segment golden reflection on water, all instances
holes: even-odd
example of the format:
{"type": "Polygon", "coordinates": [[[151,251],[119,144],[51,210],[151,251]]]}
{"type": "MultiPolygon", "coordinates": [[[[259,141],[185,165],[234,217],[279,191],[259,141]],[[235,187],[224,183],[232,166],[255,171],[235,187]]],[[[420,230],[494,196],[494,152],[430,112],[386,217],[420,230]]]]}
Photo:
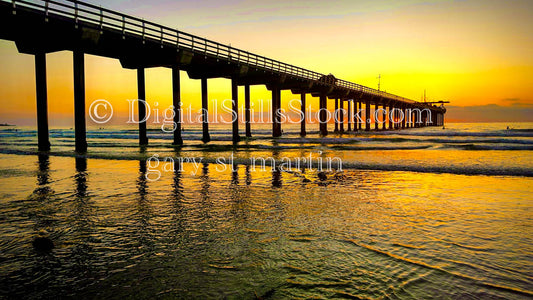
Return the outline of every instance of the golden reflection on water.
{"type": "Polygon", "coordinates": [[[422,298],[434,295],[453,297],[474,297],[495,296],[519,298],[531,295],[530,260],[533,244],[530,235],[532,225],[530,193],[533,183],[531,178],[371,171],[347,171],[341,174],[329,173],[326,180],[320,180],[314,171],[306,170],[305,174],[282,172],[278,169],[252,171],[250,166],[234,165],[222,170],[212,163],[182,164],[183,171],[163,172],[157,181],[147,180],[146,175],[150,168],[147,160],[112,160],[41,156],[0,155],[2,205],[1,247],[5,264],[1,272],[18,293],[29,292],[24,288],[33,281],[33,295],[54,296],[67,284],[78,288],[70,294],[112,296],[121,291],[147,296],[163,291],[170,296],[252,298],[255,294],[270,295],[274,298],[354,295],[365,298],[392,297],[422,298]],[[49,236],[57,246],[50,255],[39,255],[32,250],[30,240],[38,234],[49,236]],[[304,176],[312,181],[304,182],[304,176]]]}

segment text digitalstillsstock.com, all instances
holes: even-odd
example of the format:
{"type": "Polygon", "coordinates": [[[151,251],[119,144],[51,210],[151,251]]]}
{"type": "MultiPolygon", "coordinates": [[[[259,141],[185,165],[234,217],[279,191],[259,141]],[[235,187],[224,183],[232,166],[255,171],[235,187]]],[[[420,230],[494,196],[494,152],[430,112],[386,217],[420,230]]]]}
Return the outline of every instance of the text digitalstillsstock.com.
{"type": "MultiPolygon", "coordinates": [[[[421,115],[425,114],[429,123],[431,123],[431,110],[427,108],[422,109],[416,108],[403,109],[395,108],[387,110],[382,108],[375,109],[372,114],[367,116],[364,109],[354,110],[353,116],[348,116],[348,109],[339,108],[332,112],[325,107],[313,112],[311,104],[306,108],[304,113],[301,109],[301,100],[293,99],[288,102],[288,109],[278,108],[275,114],[272,114],[271,101],[267,101],[266,106],[263,100],[259,101],[257,105],[252,105],[248,111],[243,107],[239,109],[240,115],[233,110],[234,100],[228,99],[224,100],[219,104],[216,98],[211,101],[211,109],[194,109],[191,104],[185,108],[181,106],[177,109],[172,105],[164,109],[160,109],[158,101],[151,104],[144,100],[136,99],[127,101],[128,105],[128,119],[125,123],[132,124],[150,122],[161,126],[161,130],[165,132],[172,132],[177,129],[176,123],[197,124],[207,123],[214,124],[230,124],[238,120],[245,120],[247,111],[250,115],[249,122],[253,124],[273,123],[274,116],[279,123],[299,124],[304,120],[308,123],[317,123],[321,119],[320,114],[324,118],[323,122],[328,123],[332,120],[339,122],[346,117],[350,123],[364,124],[374,122],[381,124],[388,122],[399,124],[405,121],[409,123],[415,121],[419,124],[423,123],[421,115]],[[137,116],[136,111],[141,105],[146,113],[142,119],[137,116]],[[364,113],[366,120],[361,117],[364,113]],[[178,118],[175,117],[178,111],[178,118]]],[[[113,117],[114,112],[112,104],[108,101],[103,99],[93,100],[89,108],[89,117],[95,124],[104,124],[110,121],[113,117]]]]}
{"type": "MultiPolygon", "coordinates": [[[[204,109],[193,109],[191,103],[186,109],[181,106],[177,109],[172,105],[163,110],[159,106],[158,101],[150,104],[143,99],[128,100],[128,124],[136,124],[150,121],[154,124],[160,125],[161,130],[166,133],[174,132],[178,128],[177,123],[198,124],[206,123],[217,124],[231,124],[239,119],[239,114],[234,110],[235,104],[234,100],[228,99],[220,103],[220,115],[218,102],[215,98],[211,102],[211,111],[204,109]],[[142,106],[145,116],[140,120],[136,113],[142,106]]],[[[288,102],[288,110],[279,107],[273,115],[270,100],[265,106],[263,101],[259,101],[257,108],[257,113],[253,106],[248,110],[250,114],[249,123],[273,123],[275,117],[279,123],[299,124],[304,120],[309,123],[314,123],[322,119],[326,123],[332,120],[338,122],[348,116],[348,112],[345,108],[337,109],[333,112],[323,108],[315,112],[310,105],[304,112],[301,108],[301,100],[293,99],[288,102]]],[[[322,152],[318,151],[318,157],[313,157],[312,153],[305,157],[282,157],[276,159],[272,157],[250,157],[237,163],[249,165],[252,171],[274,169],[284,172],[300,172],[306,170],[321,172],[342,171],[342,160],[337,157],[322,157],[322,152]]],[[[224,172],[230,169],[235,172],[236,161],[233,152],[227,157],[221,156],[208,161],[201,157],[162,157],[158,154],[154,154],[147,159],[147,171],[145,176],[148,181],[160,180],[162,172],[183,172],[183,164],[188,162],[192,167],[191,175],[196,175],[202,164],[208,163],[215,164],[216,172],[224,172]]],[[[348,117],[348,122],[359,123],[368,123],[375,122],[381,124],[388,122],[398,124],[404,121],[411,122],[415,113],[417,123],[421,123],[423,112],[431,121],[431,111],[427,109],[421,109],[416,108],[403,110],[396,108],[388,110],[381,108],[374,110],[372,115],[366,115],[365,110],[354,108],[353,116],[348,117]],[[365,113],[366,121],[361,117],[365,113]]],[[[92,121],[98,124],[108,123],[113,117],[113,106],[106,100],[100,99],[92,102],[89,108],[89,115],[92,121]]],[[[245,119],[247,111],[242,106],[240,120],[245,119]]]]}

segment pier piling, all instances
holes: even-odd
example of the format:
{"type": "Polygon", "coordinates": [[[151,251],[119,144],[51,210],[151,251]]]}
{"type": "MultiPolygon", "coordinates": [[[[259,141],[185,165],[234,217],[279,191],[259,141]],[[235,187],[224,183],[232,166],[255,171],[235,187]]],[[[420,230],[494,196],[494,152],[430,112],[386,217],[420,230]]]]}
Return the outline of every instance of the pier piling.
{"type": "Polygon", "coordinates": [[[351,102],[353,101],[348,100],[347,103],[347,118],[348,116],[347,125],[347,130],[348,132],[351,131],[352,121],[351,123],[352,118],[351,107],[351,102]]]}
{"type": "Polygon", "coordinates": [[[239,123],[238,114],[238,85],[236,79],[232,79],[232,111],[232,139],[234,143],[238,143],[240,141],[239,130],[238,121],[239,123]]]}
{"type": "MultiPolygon", "coordinates": [[[[362,102],[360,101],[358,101],[358,111],[359,113],[362,112],[362,102]]],[[[358,125],[358,130],[362,130],[362,123],[360,122],[358,122],[357,127],[358,125]]],[[[360,119],[364,120],[363,118],[360,119]]]]}
{"type": "Polygon", "coordinates": [[[272,113],[273,129],[272,136],[275,137],[280,137],[281,135],[281,120],[280,116],[281,96],[281,91],[279,86],[275,85],[272,90],[272,113]]]}
{"type": "Polygon", "coordinates": [[[339,115],[340,131],[342,134],[344,131],[344,101],[341,97],[341,99],[339,99],[340,103],[339,111],[339,115]]]}
{"type": "Polygon", "coordinates": [[[371,122],[370,109],[370,101],[368,100],[366,100],[365,107],[365,120],[364,118],[365,124],[365,131],[370,131],[371,122]]]}
{"type": "Polygon", "coordinates": [[[46,67],[46,55],[43,51],[39,53],[35,54],[35,65],[36,87],[36,95],[37,117],[38,143],[38,151],[46,151],[50,150],[49,133],[48,121],[47,100],[47,90],[46,67]]]}
{"type": "Polygon", "coordinates": [[[320,94],[319,103],[319,108],[320,106],[319,113],[319,127],[321,136],[327,136],[328,133],[327,128],[327,97],[326,93],[322,93],[320,94]]]}
{"type": "Polygon", "coordinates": [[[86,152],[87,148],[86,133],[85,102],[85,88],[84,65],[84,53],[76,49],[73,53],[73,62],[74,84],[74,104],[75,126],[75,151],[81,153],[86,152]]]}
{"type": "Polygon", "coordinates": [[[210,142],[209,126],[208,119],[208,97],[207,82],[207,78],[201,78],[201,86],[202,108],[202,140],[205,144],[206,143],[210,142]]]}
{"type": "Polygon", "coordinates": [[[334,131],[336,134],[339,130],[339,121],[340,117],[339,106],[339,102],[338,98],[335,98],[335,102],[334,119],[334,131]]]}
{"type": "Polygon", "coordinates": [[[301,111],[302,113],[300,121],[301,125],[300,134],[302,137],[306,136],[306,95],[305,93],[301,93],[301,111]]]}
{"type": "Polygon", "coordinates": [[[137,71],[138,98],[138,114],[139,120],[138,118],[139,124],[139,145],[143,146],[148,145],[147,129],[146,118],[146,107],[144,103],[140,100],[146,101],[145,82],[145,72],[144,68],[138,68],[137,71]]]}
{"type": "Polygon", "coordinates": [[[182,145],[183,143],[182,135],[181,130],[181,100],[180,77],[180,71],[178,66],[172,66],[172,86],[173,100],[174,120],[175,124],[173,135],[174,140],[173,141],[173,145],[182,145]]]}
{"type": "Polygon", "coordinates": [[[249,83],[244,85],[245,103],[245,133],[246,137],[252,137],[251,130],[251,118],[250,97],[250,87],[249,83]]]}
{"type": "Polygon", "coordinates": [[[376,103],[374,109],[374,113],[373,118],[374,116],[374,128],[376,131],[379,130],[379,126],[378,111],[379,107],[378,103],[376,103]]]}

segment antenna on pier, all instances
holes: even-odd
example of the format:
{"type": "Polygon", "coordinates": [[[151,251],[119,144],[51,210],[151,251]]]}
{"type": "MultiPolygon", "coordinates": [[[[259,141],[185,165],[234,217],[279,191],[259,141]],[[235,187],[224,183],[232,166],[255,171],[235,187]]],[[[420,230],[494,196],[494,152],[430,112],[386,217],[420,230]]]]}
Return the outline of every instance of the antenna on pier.
{"type": "Polygon", "coordinates": [[[378,82],[378,91],[380,91],[380,86],[381,74],[379,74],[378,78],[377,76],[378,82]]]}

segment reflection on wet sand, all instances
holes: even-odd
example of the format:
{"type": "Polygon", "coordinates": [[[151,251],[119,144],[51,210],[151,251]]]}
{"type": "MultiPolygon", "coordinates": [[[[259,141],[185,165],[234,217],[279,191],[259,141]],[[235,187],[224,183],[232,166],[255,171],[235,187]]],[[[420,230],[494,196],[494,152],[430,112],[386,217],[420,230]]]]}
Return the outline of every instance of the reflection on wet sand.
{"type": "Polygon", "coordinates": [[[180,236],[184,232],[186,224],[185,212],[184,199],[184,190],[182,176],[182,162],[177,160],[174,172],[173,176],[171,193],[169,198],[171,203],[171,228],[169,234],[169,238],[176,241],[180,236]]]}
{"type": "MultiPolygon", "coordinates": [[[[147,161],[108,161],[52,157],[41,155],[30,176],[36,187],[25,202],[10,201],[4,222],[10,222],[26,239],[23,246],[12,248],[2,239],[5,281],[11,290],[0,292],[0,296],[29,294],[39,298],[98,296],[102,298],[124,297],[124,293],[145,298],[158,294],[170,298],[240,298],[269,297],[274,299],[357,296],[364,298],[384,298],[393,294],[402,297],[427,298],[437,291],[450,297],[465,295],[511,298],[528,295],[528,282],[521,271],[529,267],[521,253],[531,253],[521,240],[523,234],[515,229],[526,223],[527,200],[521,208],[516,201],[487,203],[478,200],[490,198],[474,188],[492,179],[491,186],[500,186],[503,179],[471,177],[469,181],[450,175],[437,186],[429,174],[357,171],[342,174],[328,173],[320,180],[315,171],[304,170],[309,181],[304,181],[301,173],[284,172],[279,168],[253,172],[250,166],[235,164],[224,172],[216,172],[216,164],[201,164],[199,174],[191,173],[193,166],[187,163],[183,172],[179,166],[156,182],[147,180],[147,161]],[[55,249],[43,253],[34,250],[29,239],[42,234],[54,241],[55,249]],[[494,268],[492,262],[509,265],[516,275],[484,271],[483,266],[494,268]],[[459,202],[441,197],[458,186],[464,197],[459,202]],[[489,215],[495,205],[502,208],[497,215],[489,215]],[[31,224],[26,229],[17,220],[31,224]],[[503,240],[512,247],[500,247],[503,240]],[[468,291],[459,295],[455,290],[468,291]],[[504,287],[492,288],[497,283],[504,287]]],[[[515,190],[524,189],[523,181],[504,179],[515,190]]],[[[7,224],[1,228],[4,237],[9,235],[7,224]]]]}
{"type": "Polygon", "coordinates": [[[73,277],[80,276],[88,281],[94,278],[94,262],[96,258],[94,256],[94,246],[97,241],[94,236],[96,232],[96,208],[92,199],[88,192],[88,183],[87,158],[83,156],[79,156],[75,158],[75,164],[76,172],[74,176],[75,184],[74,198],[72,200],[72,209],[70,210],[72,222],[71,231],[69,234],[68,243],[71,244],[70,250],[70,254],[73,258],[69,263],[69,268],[73,277]]]}
{"type": "Polygon", "coordinates": [[[148,198],[148,185],[146,176],[147,168],[147,163],[146,159],[141,159],[139,162],[139,175],[137,181],[137,189],[138,197],[135,216],[136,220],[136,235],[138,243],[137,247],[139,251],[145,252],[153,248],[153,234],[150,223],[153,213],[150,201],[148,198]]]}
{"type": "Polygon", "coordinates": [[[245,167],[245,174],[246,178],[245,182],[247,186],[251,185],[252,181],[252,176],[250,171],[250,167],[251,166],[247,165],[245,167]]]}
{"type": "Polygon", "coordinates": [[[55,201],[55,191],[50,186],[50,156],[46,153],[39,153],[38,158],[37,187],[29,197],[30,202],[28,202],[28,216],[34,220],[35,224],[34,228],[37,236],[49,238],[53,241],[54,239],[54,224],[56,220],[55,214],[57,213],[57,209],[55,201]]]}

